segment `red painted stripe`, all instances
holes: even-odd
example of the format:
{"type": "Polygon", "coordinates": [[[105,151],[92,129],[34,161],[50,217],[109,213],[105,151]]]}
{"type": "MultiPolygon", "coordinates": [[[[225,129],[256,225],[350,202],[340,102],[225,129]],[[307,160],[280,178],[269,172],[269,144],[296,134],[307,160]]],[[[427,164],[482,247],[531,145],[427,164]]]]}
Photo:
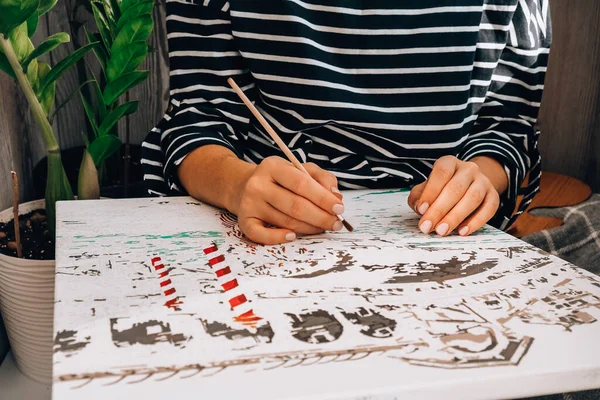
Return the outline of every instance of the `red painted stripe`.
{"type": "Polygon", "coordinates": [[[252,309],[248,311],[244,313],[243,313],[236,317],[242,319],[255,316],[253,311],[252,309]]]}
{"type": "Polygon", "coordinates": [[[238,283],[237,279],[233,279],[233,280],[227,282],[221,285],[225,291],[228,291],[234,288],[238,287],[238,283]]]}
{"type": "Polygon", "coordinates": [[[167,279],[167,280],[160,282],[160,286],[163,287],[168,285],[172,283],[170,279],[167,279]]]}
{"type": "Polygon", "coordinates": [[[151,259],[152,264],[154,267],[154,264],[158,263],[162,260],[161,259],[160,257],[155,257],[151,259]]]}
{"type": "Polygon", "coordinates": [[[164,271],[159,274],[159,278],[163,278],[167,276],[168,275],[168,271],[164,271]]]}
{"type": "Polygon", "coordinates": [[[159,270],[165,267],[164,266],[162,263],[154,266],[155,270],[159,270]]]}
{"type": "Polygon", "coordinates": [[[229,302],[231,307],[234,308],[246,302],[247,300],[244,294],[241,294],[229,300],[229,302]]]}
{"type": "Polygon", "coordinates": [[[210,267],[211,266],[213,266],[218,263],[225,261],[225,259],[223,255],[219,255],[219,256],[213,258],[209,260],[210,267]]]}
{"type": "Polygon", "coordinates": [[[262,320],[262,318],[255,315],[253,311],[254,310],[250,310],[234,318],[238,322],[256,322],[260,320],[262,320]]]}
{"type": "Polygon", "coordinates": [[[244,318],[235,317],[234,319],[236,322],[247,323],[251,323],[260,321],[263,318],[256,316],[252,317],[244,318]]]}
{"type": "Polygon", "coordinates": [[[231,273],[231,270],[229,266],[226,267],[221,269],[220,269],[215,272],[217,277],[221,277],[223,276],[231,273]]]}
{"type": "Polygon", "coordinates": [[[164,292],[165,297],[166,296],[169,296],[175,293],[176,292],[175,288],[172,288],[164,292]]]}
{"type": "Polygon", "coordinates": [[[217,246],[218,245],[214,244],[212,246],[203,250],[205,254],[209,254],[214,252],[218,250],[217,246]]]}
{"type": "Polygon", "coordinates": [[[183,304],[183,302],[179,301],[179,297],[167,301],[164,305],[168,308],[171,308],[177,311],[179,310],[178,304],[179,305],[183,304]]]}

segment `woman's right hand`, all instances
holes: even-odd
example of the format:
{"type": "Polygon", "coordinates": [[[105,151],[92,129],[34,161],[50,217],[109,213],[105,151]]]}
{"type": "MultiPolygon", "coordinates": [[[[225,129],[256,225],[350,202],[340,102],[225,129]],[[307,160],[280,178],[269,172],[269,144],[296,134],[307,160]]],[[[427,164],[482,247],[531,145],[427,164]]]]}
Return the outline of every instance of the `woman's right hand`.
{"type": "Polygon", "coordinates": [[[303,164],[313,179],[297,169],[290,162],[279,157],[270,157],[265,159],[258,165],[252,165],[238,182],[227,208],[238,216],[238,222],[242,231],[250,240],[263,244],[279,244],[296,240],[296,234],[315,234],[327,231],[340,231],[343,226],[337,217],[344,212],[342,197],[338,190],[337,181],[334,175],[311,163],[303,164]]]}

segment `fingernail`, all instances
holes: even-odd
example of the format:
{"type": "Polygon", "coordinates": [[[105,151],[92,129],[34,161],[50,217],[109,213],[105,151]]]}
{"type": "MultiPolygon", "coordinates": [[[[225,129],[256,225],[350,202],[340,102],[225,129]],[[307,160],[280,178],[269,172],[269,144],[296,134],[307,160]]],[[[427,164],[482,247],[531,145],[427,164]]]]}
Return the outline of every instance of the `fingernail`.
{"type": "Polygon", "coordinates": [[[338,188],[334,186],[335,187],[331,187],[331,192],[333,192],[335,194],[341,194],[338,188]]]}
{"type": "Polygon", "coordinates": [[[438,235],[443,236],[448,232],[449,226],[447,223],[443,223],[437,226],[436,232],[438,235]]]}
{"type": "Polygon", "coordinates": [[[344,210],[344,206],[340,204],[335,204],[332,210],[335,215],[339,215],[343,214],[344,210]]]}
{"type": "Polygon", "coordinates": [[[343,227],[343,226],[342,222],[338,221],[336,221],[333,226],[332,229],[334,231],[340,231],[343,227]]]}
{"type": "Polygon", "coordinates": [[[469,232],[469,227],[467,226],[465,226],[461,228],[460,227],[459,234],[462,236],[466,236],[469,232]]]}
{"type": "Polygon", "coordinates": [[[424,234],[429,234],[431,230],[432,226],[432,222],[428,220],[427,220],[421,224],[420,229],[424,234]]]}
{"type": "Polygon", "coordinates": [[[424,203],[419,206],[418,211],[421,215],[425,214],[425,213],[428,209],[429,208],[429,204],[428,203],[424,203]]]}
{"type": "Polygon", "coordinates": [[[290,232],[286,234],[285,239],[289,242],[294,241],[296,238],[296,234],[292,232],[290,232]]]}

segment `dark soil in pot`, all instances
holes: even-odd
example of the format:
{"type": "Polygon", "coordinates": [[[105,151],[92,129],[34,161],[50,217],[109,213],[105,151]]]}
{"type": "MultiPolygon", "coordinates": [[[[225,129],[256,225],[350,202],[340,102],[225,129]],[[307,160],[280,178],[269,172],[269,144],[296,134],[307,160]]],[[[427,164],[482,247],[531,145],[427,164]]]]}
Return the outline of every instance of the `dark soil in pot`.
{"type": "MultiPolygon", "coordinates": [[[[41,209],[19,216],[19,223],[23,256],[26,259],[41,260],[53,260],[55,257],[55,246],[53,236],[49,230],[45,210],[41,209]]],[[[14,219],[7,223],[0,223],[0,253],[8,256],[17,257],[17,250],[14,232],[14,219]]]]}

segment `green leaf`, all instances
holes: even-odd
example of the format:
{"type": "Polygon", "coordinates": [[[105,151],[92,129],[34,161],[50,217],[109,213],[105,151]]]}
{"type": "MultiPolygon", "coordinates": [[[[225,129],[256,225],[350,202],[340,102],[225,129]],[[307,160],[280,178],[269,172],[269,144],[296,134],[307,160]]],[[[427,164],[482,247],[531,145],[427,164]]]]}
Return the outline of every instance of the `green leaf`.
{"type": "Polygon", "coordinates": [[[124,25],[131,21],[137,17],[146,15],[151,16],[153,10],[154,4],[153,0],[143,1],[138,4],[133,6],[125,11],[122,15],[117,25],[117,31],[120,32],[124,25]]]}
{"type": "Polygon", "coordinates": [[[120,19],[121,15],[119,1],[117,0],[109,0],[109,3],[113,13],[115,20],[116,21],[118,21],[120,19]]]}
{"type": "Polygon", "coordinates": [[[99,136],[109,134],[112,129],[118,122],[124,116],[132,114],[136,112],[138,107],[138,102],[136,101],[125,103],[119,106],[109,113],[107,117],[103,121],[99,128],[99,136]]]}
{"type": "Polygon", "coordinates": [[[40,80],[39,79],[38,68],[38,64],[37,59],[35,62],[31,62],[28,67],[26,73],[27,78],[30,83],[36,94],[37,96],[37,88],[38,90],[40,80]]]}
{"type": "Polygon", "coordinates": [[[94,134],[94,137],[98,137],[98,127],[95,113],[93,109],[88,101],[82,93],[80,93],[80,95],[84,109],[85,112],[94,134]]]}
{"type": "Polygon", "coordinates": [[[120,10],[122,15],[123,14],[129,9],[139,3],[139,0],[122,0],[120,6],[120,10]]]}
{"type": "Polygon", "coordinates": [[[33,50],[34,47],[29,38],[27,28],[27,24],[23,23],[11,31],[8,37],[18,59],[21,64],[26,58],[33,50]]]}
{"type": "Polygon", "coordinates": [[[24,69],[26,69],[29,64],[32,60],[37,58],[53,50],[61,44],[70,42],[70,36],[66,33],[58,33],[49,37],[41,43],[36,47],[22,63],[24,69]]]}
{"type": "Polygon", "coordinates": [[[0,7],[0,34],[6,36],[15,28],[19,26],[29,19],[32,14],[36,11],[39,5],[39,0],[1,0],[0,7]]]}
{"type": "MultiPolygon", "coordinates": [[[[56,84],[57,83],[53,82],[45,88],[46,89],[37,96],[47,117],[49,115],[55,100],[56,88],[56,84]]],[[[51,70],[50,66],[46,63],[42,62],[37,62],[38,68],[38,81],[42,81],[50,72],[51,70]]]]}
{"type": "Polygon", "coordinates": [[[70,54],[58,63],[50,72],[44,79],[41,83],[40,88],[40,92],[44,91],[46,86],[54,82],[65,72],[73,65],[78,61],[84,57],[84,55],[100,43],[96,42],[82,47],[70,54]]]}
{"type": "Polygon", "coordinates": [[[117,151],[119,150],[122,143],[120,139],[117,136],[110,134],[99,137],[90,143],[88,147],[88,151],[93,160],[95,165],[98,166],[104,161],[111,156],[117,151]]]}
{"type": "Polygon", "coordinates": [[[105,103],[103,95],[97,80],[94,80],[93,83],[94,92],[96,97],[97,104],[99,116],[99,118],[102,122],[104,120],[107,114],[108,110],[107,111],[107,106],[105,103]]]}
{"type": "Polygon", "coordinates": [[[35,33],[37,29],[39,21],[39,16],[38,12],[35,12],[28,18],[27,23],[28,35],[31,39],[35,33]]]}
{"type": "Polygon", "coordinates": [[[108,22],[104,13],[97,2],[92,2],[92,9],[96,25],[98,29],[106,50],[110,50],[112,46],[112,42],[113,38],[110,31],[108,22]]]}
{"type": "Polygon", "coordinates": [[[56,108],[52,114],[48,118],[51,124],[53,120],[56,115],[65,105],[69,103],[76,94],[80,93],[81,89],[87,84],[94,82],[96,82],[95,81],[91,79],[83,83],[77,88],[71,92],[63,102],[58,106],[56,108]]]}
{"type": "Polygon", "coordinates": [[[41,16],[47,13],[48,12],[57,4],[58,0],[40,0],[40,2],[39,6],[37,10],[39,15],[41,16]]]}
{"type": "Polygon", "coordinates": [[[14,78],[16,78],[15,74],[8,60],[4,54],[0,52],[0,70],[4,71],[5,73],[14,78]]]}
{"type": "Polygon", "coordinates": [[[115,39],[112,46],[111,51],[113,57],[124,48],[132,43],[141,42],[146,42],[152,33],[153,25],[153,19],[147,15],[138,17],[126,23],[115,39]]]}
{"type": "MultiPolygon", "coordinates": [[[[103,46],[96,46],[93,50],[104,74],[106,74],[106,67],[108,60],[108,55],[105,50],[103,46]]],[[[94,34],[89,32],[85,29],[86,36],[90,44],[91,43],[96,42],[102,40],[100,34],[94,34]]]]}
{"type": "Polygon", "coordinates": [[[123,48],[118,52],[111,55],[111,59],[109,60],[106,73],[108,82],[112,82],[121,76],[134,71],[142,64],[146,57],[148,52],[147,44],[143,43],[134,43],[124,48],[123,48]]]}
{"type": "MultiPolygon", "coordinates": [[[[116,26],[118,18],[117,14],[115,14],[113,7],[112,1],[106,0],[101,0],[105,13],[108,24],[110,30],[113,35],[113,37],[116,36],[117,31],[116,30],[116,26]]],[[[119,9],[117,4],[116,12],[120,13],[119,9]]]]}
{"type": "Polygon", "coordinates": [[[135,71],[124,75],[112,82],[107,85],[104,91],[103,96],[105,104],[110,106],[123,94],[146,79],[150,73],[147,71],[135,71]]]}

